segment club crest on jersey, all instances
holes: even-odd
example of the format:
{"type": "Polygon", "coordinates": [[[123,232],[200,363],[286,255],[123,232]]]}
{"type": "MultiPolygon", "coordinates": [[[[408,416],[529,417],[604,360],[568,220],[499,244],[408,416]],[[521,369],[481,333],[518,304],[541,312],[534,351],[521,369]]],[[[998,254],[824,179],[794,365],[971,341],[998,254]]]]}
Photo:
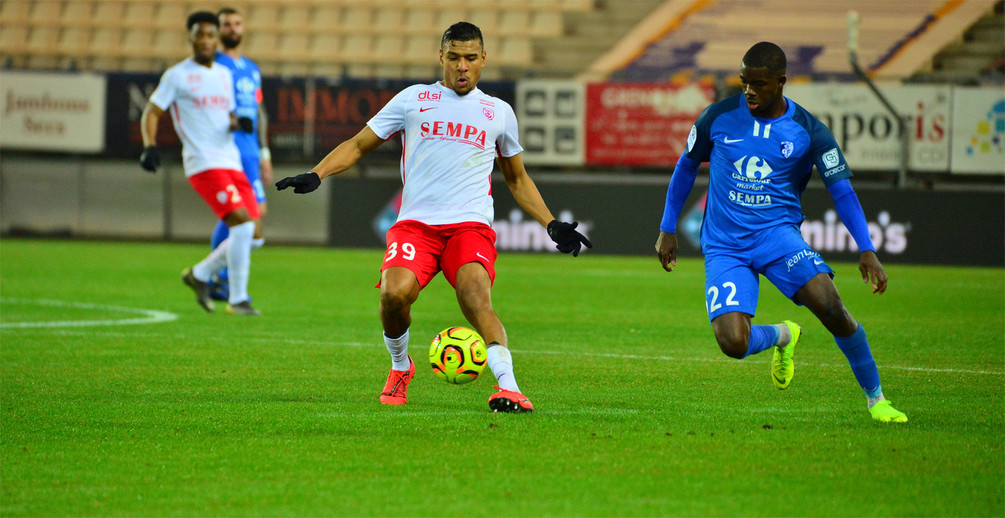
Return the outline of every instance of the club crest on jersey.
{"type": "Polygon", "coordinates": [[[493,120],[494,118],[494,111],[491,109],[486,107],[482,109],[482,111],[485,117],[489,120],[493,120]]]}
{"type": "Polygon", "coordinates": [[[788,158],[792,153],[794,149],[794,143],[789,141],[783,141],[781,144],[781,153],[784,158],[788,158]]]}
{"type": "Polygon", "coordinates": [[[442,93],[438,92],[428,91],[424,91],[419,94],[417,99],[420,101],[440,101],[442,93]]]}

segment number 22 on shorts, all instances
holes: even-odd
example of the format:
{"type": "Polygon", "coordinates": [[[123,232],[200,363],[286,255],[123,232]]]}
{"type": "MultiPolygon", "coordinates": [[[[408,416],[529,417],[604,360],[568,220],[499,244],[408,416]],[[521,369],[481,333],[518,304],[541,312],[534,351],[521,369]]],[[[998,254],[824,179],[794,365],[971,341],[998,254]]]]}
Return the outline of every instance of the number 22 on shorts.
{"type": "MultiPolygon", "coordinates": [[[[723,306],[723,302],[719,302],[720,290],[718,286],[711,286],[707,292],[708,296],[706,302],[708,314],[711,314],[719,310],[723,306]]],[[[732,282],[724,282],[721,286],[726,297],[724,302],[725,306],[738,306],[741,304],[735,298],[737,291],[736,285],[732,282]]]]}
{"type": "MultiPolygon", "coordinates": [[[[406,260],[414,260],[416,252],[414,245],[411,243],[406,242],[401,244],[401,248],[402,258],[406,260]]],[[[389,244],[387,250],[384,262],[386,262],[397,256],[398,252],[398,242],[395,241],[389,244]]]]}

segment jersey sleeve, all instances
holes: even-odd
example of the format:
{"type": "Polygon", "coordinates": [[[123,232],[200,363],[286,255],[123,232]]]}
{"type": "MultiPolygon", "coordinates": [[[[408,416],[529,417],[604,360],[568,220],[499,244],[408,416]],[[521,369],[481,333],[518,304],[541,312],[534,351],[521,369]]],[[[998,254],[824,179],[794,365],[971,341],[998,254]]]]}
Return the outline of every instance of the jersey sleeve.
{"type": "Polygon", "coordinates": [[[366,123],[380,139],[387,140],[396,133],[405,129],[407,103],[414,88],[406,88],[393,97],[381,110],[366,123]]]}
{"type": "Polygon", "coordinates": [[[712,145],[711,134],[711,128],[714,117],[710,106],[705,109],[699,116],[695,123],[692,127],[688,137],[686,151],[684,155],[693,162],[700,163],[709,161],[711,154],[712,145]]]}
{"type": "Polygon", "coordinates": [[[830,130],[822,123],[814,119],[814,123],[811,128],[810,135],[810,157],[814,164],[825,185],[829,187],[838,181],[850,178],[852,174],[844,156],[830,130]]]}
{"type": "Polygon", "coordinates": [[[157,87],[151,95],[149,102],[153,104],[162,110],[167,111],[169,107],[173,104],[177,96],[177,79],[176,69],[170,68],[163,74],[157,87]]]}
{"type": "Polygon", "coordinates": [[[511,106],[503,101],[502,106],[505,118],[505,123],[504,130],[500,135],[496,143],[498,155],[507,159],[520,153],[524,150],[519,142],[519,137],[518,122],[511,106]]]}

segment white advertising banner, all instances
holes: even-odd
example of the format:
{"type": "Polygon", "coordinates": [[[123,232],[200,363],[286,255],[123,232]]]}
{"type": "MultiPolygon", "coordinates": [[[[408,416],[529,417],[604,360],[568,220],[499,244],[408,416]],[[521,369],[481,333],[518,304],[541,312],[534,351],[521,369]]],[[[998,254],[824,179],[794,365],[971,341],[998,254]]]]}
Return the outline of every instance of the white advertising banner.
{"type": "Polygon", "coordinates": [[[952,129],[952,156],[951,169],[952,173],[973,174],[1005,174],[1005,90],[998,88],[975,88],[955,87],[954,91],[952,129]]]}
{"type": "Polygon", "coordinates": [[[566,165],[583,165],[585,158],[584,129],[585,85],[579,81],[532,80],[517,82],[515,109],[519,123],[521,144],[524,148],[523,159],[528,164],[566,165]]]}
{"type": "Polygon", "coordinates": [[[43,151],[102,152],[105,146],[105,121],[106,79],[103,75],[3,71],[0,75],[0,91],[4,107],[0,111],[0,147],[43,151]]]}
{"type": "MultiPolygon", "coordinates": [[[[801,84],[784,86],[785,95],[808,110],[830,128],[853,170],[900,170],[901,143],[897,122],[866,84],[801,84]]],[[[910,136],[908,170],[916,172],[948,172],[950,168],[950,123],[952,91],[950,86],[890,85],[878,87],[897,111],[908,118],[906,130],[910,136]]]]}

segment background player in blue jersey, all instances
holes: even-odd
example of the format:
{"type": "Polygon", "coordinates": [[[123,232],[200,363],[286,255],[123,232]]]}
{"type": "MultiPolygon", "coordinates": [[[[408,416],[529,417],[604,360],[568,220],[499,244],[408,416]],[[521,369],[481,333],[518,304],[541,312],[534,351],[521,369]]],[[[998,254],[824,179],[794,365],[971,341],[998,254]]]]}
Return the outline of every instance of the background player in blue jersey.
{"type": "MultiPolygon", "coordinates": [[[[243,169],[254,192],[262,218],[267,214],[266,194],[262,183],[270,183],[272,179],[271,155],[267,143],[267,120],[262,101],[261,76],[259,66],[241,54],[240,48],[244,32],[244,18],[235,8],[225,7],[218,12],[220,23],[220,41],[224,51],[216,51],[216,61],[230,69],[233,77],[236,103],[236,115],[250,119],[253,127],[234,132],[234,139],[240,152],[243,169]]],[[[227,270],[223,269],[213,280],[213,298],[227,301],[228,293],[227,270]]],[[[229,236],[228,228],[221,220],[215,228],[211,242],[213,249],[229,236]]],[[[264,245],[264,236],[260,218],[256,224],[252,250],[264,245]]]]}
{"type": "Polygon", "coordinates": [[[783,96],[787,64],[783,50],[773,43],[761,42],[750,48],[740,65],[742,93],[711,105],[702,112],[688,137],[687,150],[676,165],[668,190],[665,210],[656,247],[659,261],[667,272],[677,265],[676,223],[702,162],[710,162],[709,193],[700,237],[706,272],[706,307],[716,339],[724,354],[739,359],[774,347],[771,371],[773,383],[781,390],[788,386],[793,376],[793,354],[802,329],[791,320],[774,325],[750,325],[757,306],[759,275],[763,275],[796,304],[806,306],[833,335],[867,397],[871,417],[882,422],[907,422],[907,415],[895,409],[883,395],[878,371],[864,330],[845,307],[832,280],[833,271],[802,237],[799,227],[803,219],[800,202],[814,165],[834,199],[836,211],[861,250],[859,269],[865,282],[871,283],[874,293],[884,293],[888,278],[875,252],[862,208],[850,182],[851,172],[830,130],[800,106],[783,96]]]}

